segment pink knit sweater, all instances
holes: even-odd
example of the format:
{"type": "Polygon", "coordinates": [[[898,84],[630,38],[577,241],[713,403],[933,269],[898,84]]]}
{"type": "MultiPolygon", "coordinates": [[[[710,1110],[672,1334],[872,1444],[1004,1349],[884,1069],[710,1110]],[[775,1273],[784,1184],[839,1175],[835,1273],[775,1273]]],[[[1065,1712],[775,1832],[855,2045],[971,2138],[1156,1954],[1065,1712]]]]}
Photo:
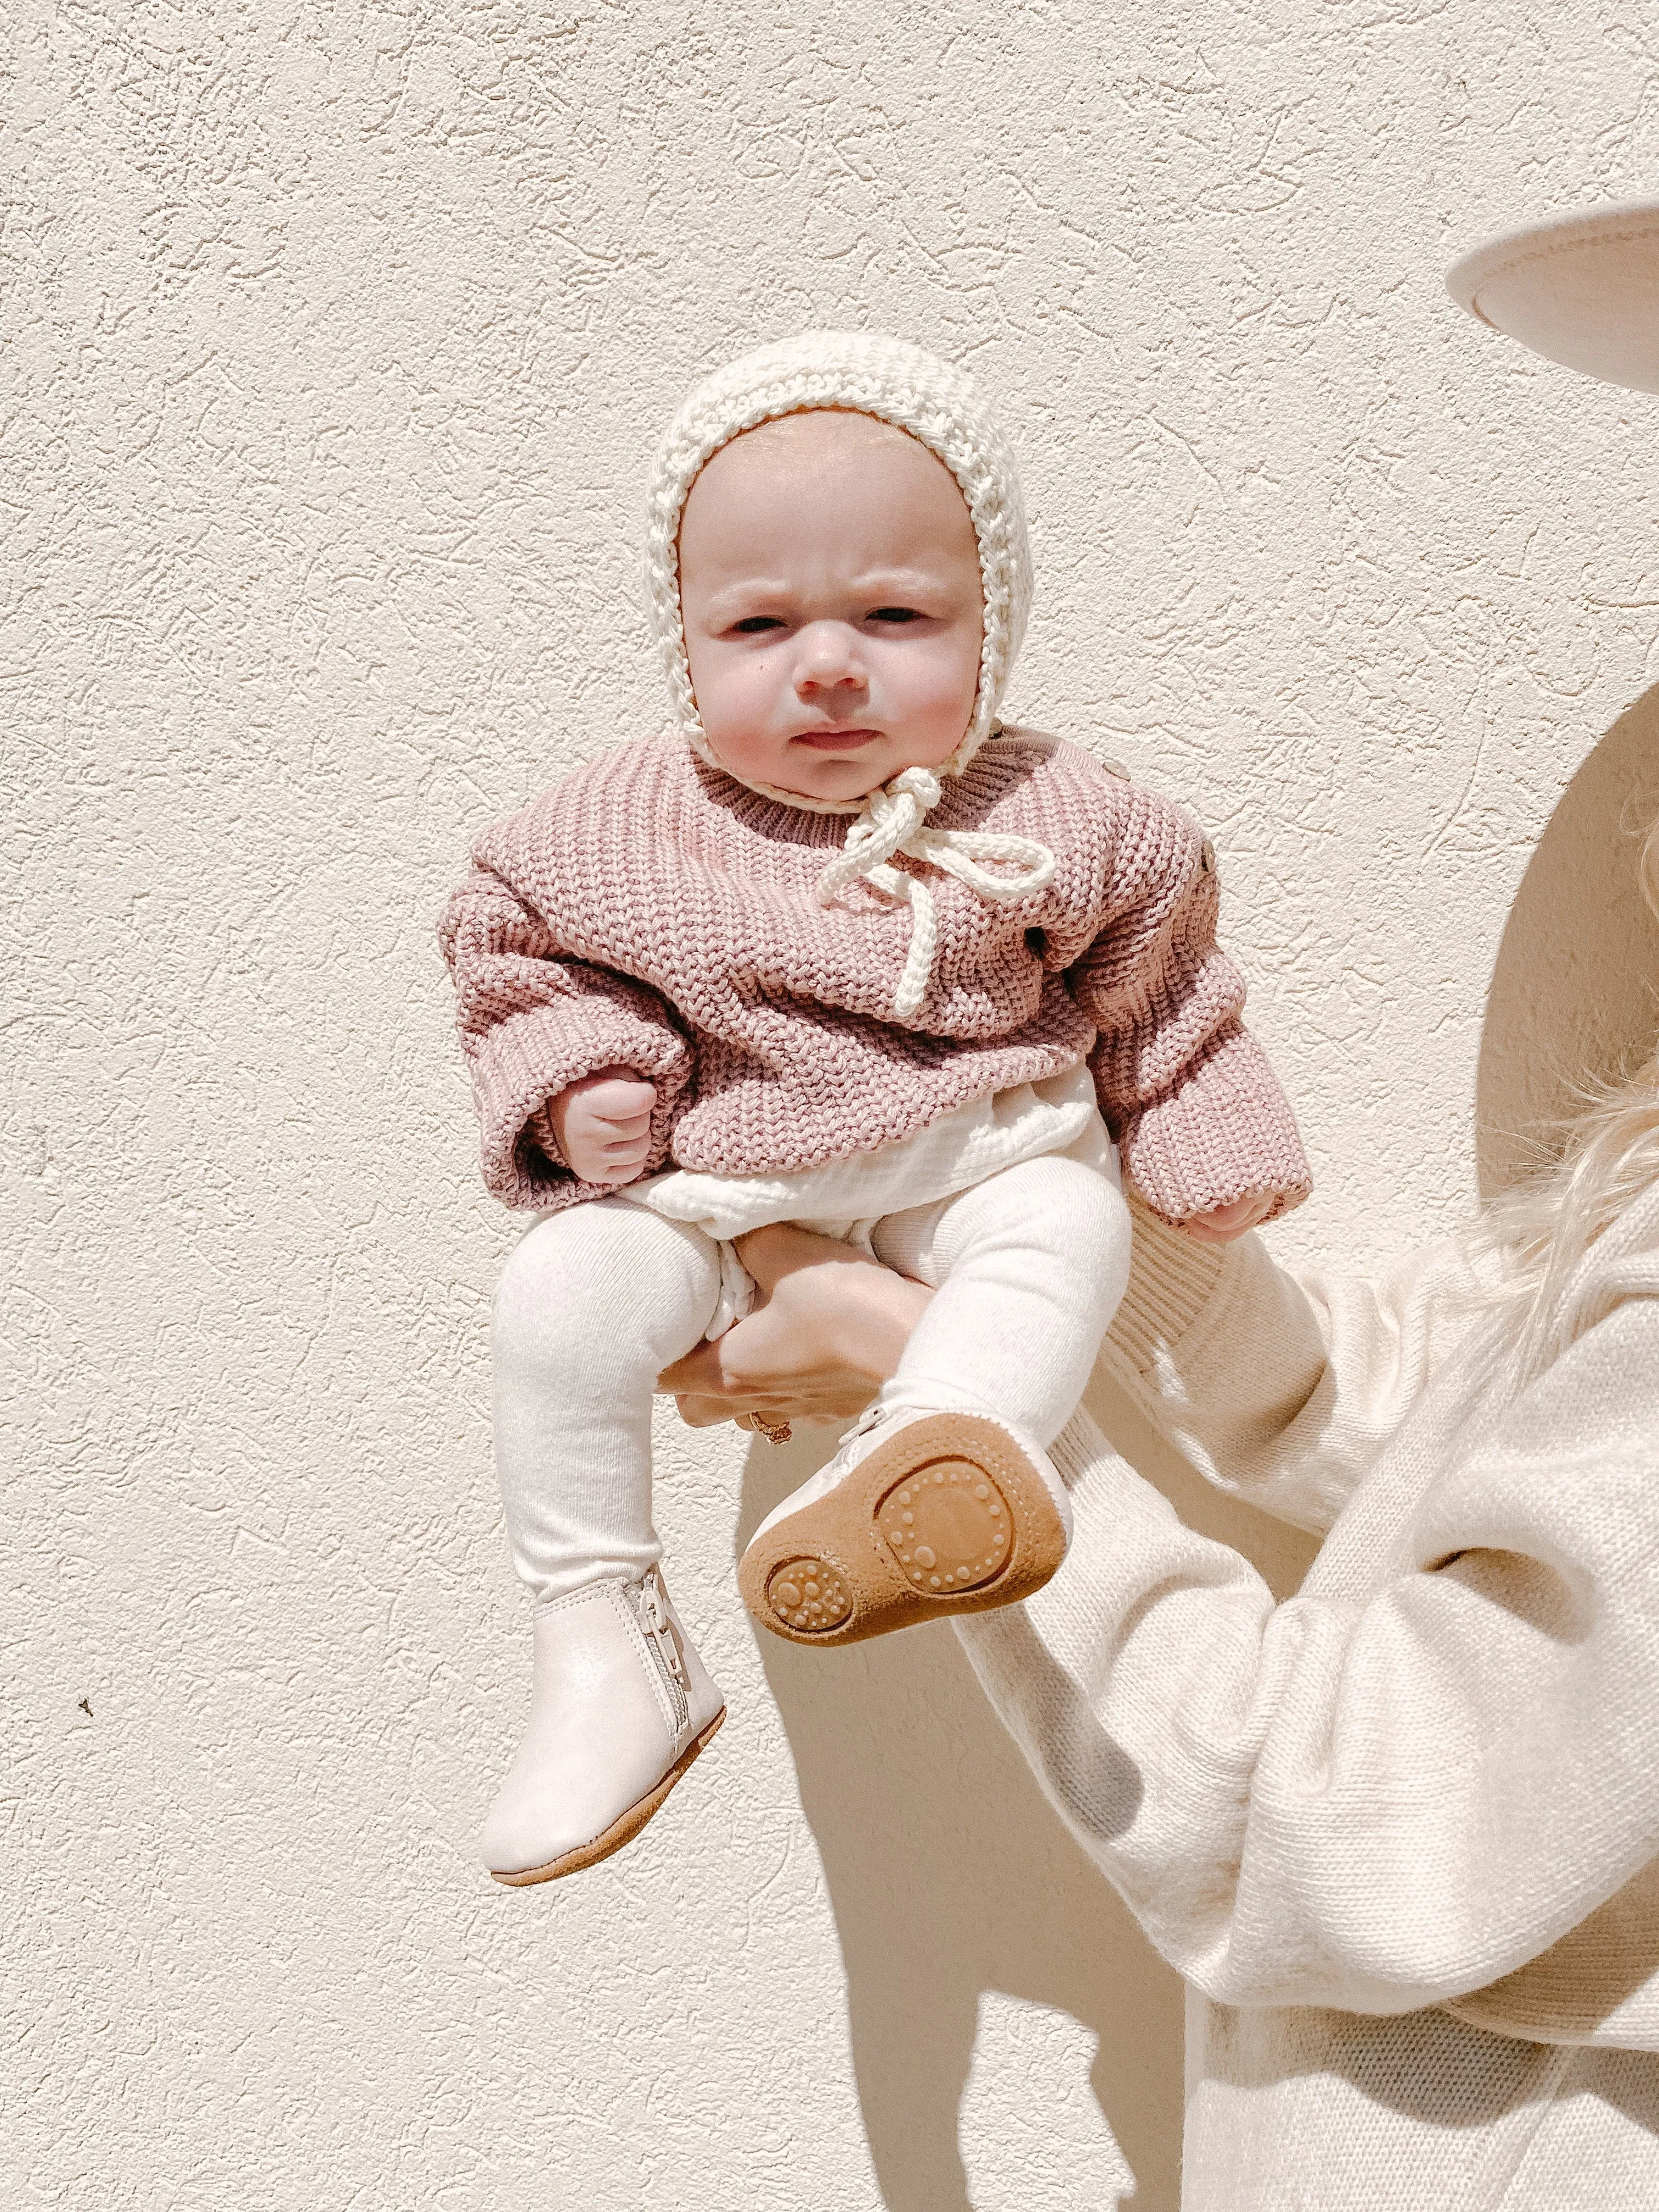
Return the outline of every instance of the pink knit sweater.
{"type": "Polygon", "coordinates": [[[678,737],[624,744],[477,840],[473,872],[451,898],[441,929],[481,1122],[485,1183],[510,1206],[550,1209],[602,1194],[557,1162],[541,1109],[576,1079],[612,1063],[635,1068],[658,1089],[648,1174],[667,1164],[729,1176],[805,1169],[896,1142],[967,1102],[1090,1061],[1103,1113],[1134,1181],[1157,1212],[1176,1219],[1261,1191],[1284,1212],[1310,1188],[1293,1115],[1261,1048],[1240,1024],[1244,986],[1214,939],[1218,891],[1210,848],[1185,812],[1054,739],[1017,730],[990,740],[931,812],[935,827],[1002,831],[1042,842],[1059,863],[1047,888],[1006,905],[930,870],[939,933],[931,982],[916,1015],[902,1023],[890,1012],[908,940],[910,908],[860,882],[824,908],[814,890],[845,830],[842,820],[771,802],[701,763],[678,737]]]}

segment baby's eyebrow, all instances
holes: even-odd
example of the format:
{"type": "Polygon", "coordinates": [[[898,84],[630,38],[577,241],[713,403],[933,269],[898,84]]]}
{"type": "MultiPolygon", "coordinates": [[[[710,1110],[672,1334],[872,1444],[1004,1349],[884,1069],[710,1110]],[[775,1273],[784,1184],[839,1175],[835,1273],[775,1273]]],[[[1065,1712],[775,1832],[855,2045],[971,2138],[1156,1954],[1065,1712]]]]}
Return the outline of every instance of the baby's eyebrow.
{"type": "MultiPolygon", "coordinates": [[[[947,580],[942,574],[911,566],[876,568],[846,579],[846,588],[854,596],[866,596],[880,589],[945,588],[947,580]]],[[[799,583],[757,575],[741,579],[722,586],[711,596],[709,605],[723,605],[736,599],[763,596],[781,599],[816,595],[816,586],[802,586],[799,583]]]]}
{"type": "MultiPolygon", "coordinates": [[[[795,611],[802,601],[814,601],[818,587],[757,574],[722,585],[703,604],[700,620],[716,631],[744,617],[795,611]]],[[[854,576],[834,587],[835,594],[872,607],[908,603],[910,599],[949,594],[951,580],[939,573],[908,566],[873,568],[854,576]]]]}

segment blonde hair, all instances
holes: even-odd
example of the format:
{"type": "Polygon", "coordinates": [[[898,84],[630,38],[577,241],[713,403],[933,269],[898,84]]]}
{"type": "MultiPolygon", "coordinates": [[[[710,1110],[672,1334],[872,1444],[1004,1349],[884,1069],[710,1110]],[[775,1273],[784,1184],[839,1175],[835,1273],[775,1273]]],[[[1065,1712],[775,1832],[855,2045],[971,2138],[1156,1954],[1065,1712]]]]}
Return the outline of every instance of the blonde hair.
{"type": "MultiPolygon", "coordinates": [[[[1582,1278],[1581,1264],[1593,1246],[1632,1204],[1659,1183],[1659,1055],[1631,1077],[1586,1092],[1581,1112],[1555,1131],[1555,1144],[1544,1165],[1499,1197],[1483,1217],[1480,1242],[1499,1260],[1499,1279],[1488,1295],[1486,1327],[1478,1362],[1486,1382],[1516,1389],[1554,1362],[1591,1323],[1599,1311],[1595,1287],[1582,1278]]],[[[1659,818],[1644,836],[1638,863],[1641,886],[1650,908],[1659,917],[1659,818]]]]}

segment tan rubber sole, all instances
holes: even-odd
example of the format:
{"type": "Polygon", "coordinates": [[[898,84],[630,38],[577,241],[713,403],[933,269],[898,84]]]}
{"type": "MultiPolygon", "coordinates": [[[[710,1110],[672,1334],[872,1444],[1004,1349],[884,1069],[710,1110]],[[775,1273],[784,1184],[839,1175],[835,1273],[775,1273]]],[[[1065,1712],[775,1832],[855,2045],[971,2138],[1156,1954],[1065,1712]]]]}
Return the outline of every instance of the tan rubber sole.
{"type": "Polygon", "coordinates": [[[651,1792],[627,1810],[595,1840],[535,1868],[511,1873],[492,1871],[492,1879],[506,1887],[528,1887],[555,1880],[595,1865],[623,1848],[648,1823],[678,1781],[721,1727],[726,1714],[724,1705],[651,1792]]]}
{"type": "Polygon", "coordinates": [[[1067,1548],[1064,1526],[1042,1474],[1005,1431],[991,1421],[966,1414],[942,1413],[911,1424],[870,1454],[836,1489],[779,1523],[750,1545],[738,1565],[739,1589],[751,1614],[772,1632],[795,1643],[823,1646],[847,1644],[945,1617],[988,1610],[1025,1599],[1051,1579],[1067,1548]]]}

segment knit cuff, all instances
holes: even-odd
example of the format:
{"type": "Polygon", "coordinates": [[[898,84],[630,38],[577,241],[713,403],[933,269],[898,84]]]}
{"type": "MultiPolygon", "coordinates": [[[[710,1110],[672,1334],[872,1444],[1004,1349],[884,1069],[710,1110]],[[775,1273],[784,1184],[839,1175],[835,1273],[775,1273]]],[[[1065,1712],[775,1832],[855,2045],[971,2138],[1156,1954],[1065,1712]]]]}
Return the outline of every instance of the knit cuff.
{"type": "Polygon", "coordinates": [[[1185,1219],[1252,1195],[1268,1194],[1274,1202],[1267,1219],[1276,1218],[1301,1203],[1311,1188],[1310,1172],[1291,1109],[1259,1043],[1242,1026],[1231,1025],[1217,1035],[1169,1094],[1149,1105],[1119,1139],[1124,1164],[1151,1209],[1170,1222],[1185,1219]]]}
{"type": "Polygon", "coordinates": [[[526,1124],[526,1138],[543,1153],[556,1170],[568,1172],[568,1166],[559,1144],[555,1127],[553,1109],[559,1094],[556,1093],[541,1102],[530,1116],[526,1124]]]}
{"type": "Polygon", "coordinates": [[[1139,1378],[1149,1373],[1160,1350],[1177,1343],[1194,1325],[1215,1294],[1226,1264],[1227,1248],[1201,1243],[1160,1219],[1133,1191],[1127,1194],[1133,1225],[1130,1278],[1102,1348],[1109,1363],[1139,1378]]]}
{"type": "Polygon", "coordinates": [[[480,1121],[483,1174],[487,1188],[506,1205],[519,1209],[556,1209],[605,1194],[611,1186],[590,1184],[575,1176],[544,1148],[540,1130],[550,1120],[539,1110],[571,1084],[600,1066],[629,1066],[656,1087],[649,1154],[640,1173],[649,1175],[665,1162],[678,1099],[692,1073],[692,1053],[678,1033],[611,1000],[588,1000],[535,1009],[498,1024],[478,1042],[472,1055],[472,1085],[480,1121]]]}

